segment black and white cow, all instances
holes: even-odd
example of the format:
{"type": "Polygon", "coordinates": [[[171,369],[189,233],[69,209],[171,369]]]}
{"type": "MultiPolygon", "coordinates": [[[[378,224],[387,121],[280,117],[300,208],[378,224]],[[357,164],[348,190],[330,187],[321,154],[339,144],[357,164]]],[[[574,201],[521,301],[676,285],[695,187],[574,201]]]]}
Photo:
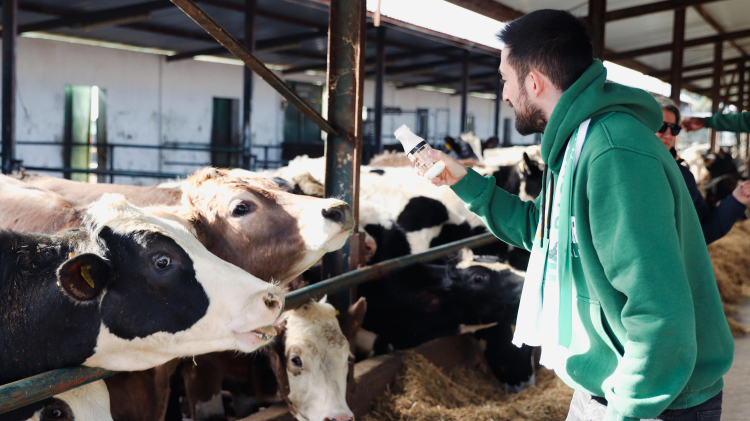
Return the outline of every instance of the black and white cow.
{"type": "Polygon", "coordinates": [[[118,370],[143,370],[156,366],[174,358],[225,350],[253,351],[270,341],[274,334],[272,324],[281,311],[283,297],[280,289],[255,277],[209,253],[183,225],[153,215],[128,203],[120,195],[106,195],[90,206],[84,218],[84,228],[55,235],[24,234],[5,231],[0,234],[0,319],[0,385],[57,368],[82,365],[118,370]]]}
{"type": "Polygon", "coordinates": [[[109,393],[103,381],[99,380],[74,389],[69,390],[53,397],[34,403],[11,413],[0,414],[0,420],[5,421],[111,421],[109,393]]]}

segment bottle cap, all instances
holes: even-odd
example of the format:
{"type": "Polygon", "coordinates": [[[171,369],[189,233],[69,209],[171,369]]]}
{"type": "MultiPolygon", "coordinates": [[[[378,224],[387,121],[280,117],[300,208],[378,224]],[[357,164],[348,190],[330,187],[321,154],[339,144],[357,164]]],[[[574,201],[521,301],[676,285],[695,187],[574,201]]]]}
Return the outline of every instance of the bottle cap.
{"type": "Polygon", "coordinates": [[[421,143],[425,140],[416,135],[404,124],[397,129],[394,133],[395,137],[400,141],[405,151],[405,152],[409,153],[411,151],[421,143]]]}

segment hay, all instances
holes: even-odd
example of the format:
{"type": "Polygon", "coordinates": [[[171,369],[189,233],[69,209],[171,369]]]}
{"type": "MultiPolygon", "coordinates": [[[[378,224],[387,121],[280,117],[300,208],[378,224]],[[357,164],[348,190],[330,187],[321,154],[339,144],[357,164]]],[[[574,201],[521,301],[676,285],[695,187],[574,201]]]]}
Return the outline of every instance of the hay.
{"type": "Polygon", "coordinates": [[[750,327],[744,325],[733,317],[740,313],[733,305],[742,303],[743,297],[750,297],[750,246],[750,220],[736,223],[732,229],[727,235],[708,246],[709,253],[713,266],[717,284],[728,322],[734,336],[738,337],[750,333],[750,327]]]}
{"type": "Polygon", "coordinates": [[[537,371],[537,385],[514,395],[505,394],[502,386],[493,376],[490,369],[484,364],[473,369],[463,368],[456,369],[449,377],[419,354],[408,352],[404,359],[404,367],[396,379],[392,390],[379,397],[375,402],[370,412],[361,419],[365,421],[511,421],[561,421],[565,419],[573,392],[549,370],[543,369],[537,371]]]}

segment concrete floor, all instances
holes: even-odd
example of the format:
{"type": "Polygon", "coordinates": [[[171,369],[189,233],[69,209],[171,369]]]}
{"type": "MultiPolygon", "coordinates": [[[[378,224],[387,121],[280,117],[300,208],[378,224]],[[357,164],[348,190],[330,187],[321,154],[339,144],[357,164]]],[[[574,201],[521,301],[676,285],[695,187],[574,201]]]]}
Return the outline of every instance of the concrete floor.
{"type": "MultiPolygon", "coordinates": [[[[750,420],[750,335],[735,340],[735,352],[734,361],[731,369],[724,378],[724,390],[723,401],[722,420],[729,421],[746,421],[750,420]]],[[[750,325],[750,301],[745,301],[744,306],[738,306],[744,314],[736,315],[737,319],[742,321],[745,325],[750,325]]]]}

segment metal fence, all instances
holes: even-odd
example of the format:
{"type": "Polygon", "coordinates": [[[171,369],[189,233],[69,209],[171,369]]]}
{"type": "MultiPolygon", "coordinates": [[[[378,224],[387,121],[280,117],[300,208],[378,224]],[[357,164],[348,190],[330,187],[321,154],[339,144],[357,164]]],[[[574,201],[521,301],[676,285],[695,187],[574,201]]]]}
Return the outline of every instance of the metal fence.
{"type": "MultiPolygon", "coordinates": [[[[246,154],[244,149],[239,147],[219,147],[208,145],[161,145],[118,143],[100,143],[72,142],[68,143],[44,141],[17,141],[18,146],[53,146],[62,148],[83,147],[93,147],[106,149],[107,168],[88,169],[84,168],[33,166],[24,165],[19,160],[19,166],[31,171],[54,172],[60,172],[66,175],[74,173],[81,173],[102,175],[110,177],[109,182],[113,182],[115,176],[145,177],[154,178],[185,178],[188,173],[156,171],[144,171],[115,168],[115,149],[139,149],[163,151],[186,151],[210,153],[226,153],[239,155],[240,160],[248,158],[247,168],[254,170],[261,169],[270,169],[277,168],[285,163],[281,160],[269,160],[269,149],[281,149],[281,145],[252,145],[251,148],[263,149],[262,158],[255,154],[246,154]]],[[[211,163],[183,162],[174,162],[164,161],[164,165],[174,165],[202,167],[211,165],[211,163]]]]}
{"type": "MultiPolygon", "coordinates": [[[[500,241],[490,233],[486,233],[432,248],[422,252],[392,259],[346,273],[287,294],[285,298],[285,306],[286,310],[297,308],[313,298],[328,294],[335,294],[362,283],[380,278],[385,275],[405,268],[418,263],[428,262],[455,252],[467,247],[473,248],[500,241]]],[[[117,372],[88,367],[77,367],[54,370],[11,383],[0,387],[0,414],[16,409],[83,385],[117,374],[117,372]]]]}

